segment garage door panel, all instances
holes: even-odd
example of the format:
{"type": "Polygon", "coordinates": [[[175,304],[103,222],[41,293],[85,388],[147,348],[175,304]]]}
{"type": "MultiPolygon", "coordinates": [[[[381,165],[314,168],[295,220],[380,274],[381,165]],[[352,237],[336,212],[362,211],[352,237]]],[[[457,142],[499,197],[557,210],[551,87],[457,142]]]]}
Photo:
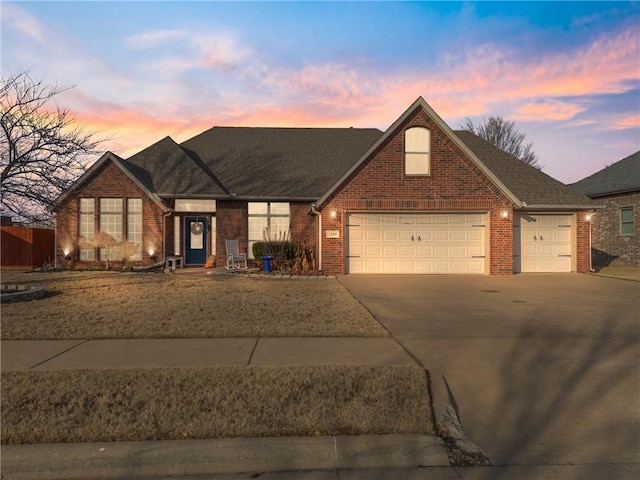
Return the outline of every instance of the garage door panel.
{"type": "Polygon", "coordinates": [[[472,273],[484,274],[486,270],[485,250],[486,214],[384,214],[354,213],[348,215],[347,247],[348,269],[349,273],[472,273]]]}
{"type": "Polygon", "coordinates": [[[517,215],[514,227],[514,238],[515,260],[514,267],[516,272],[568,272],[572,271],[573,233],[572,224],[574,216],[563,214],[558,215],[550,214],[517,215]]]}
{"type": "Polygon", "coordinates": [[[380,245],[376,245],[366,244],[363,249],[363,255],[367,257],[380,257],[382,253],[380,245]]]}
{"type": "Polygon", "coordinates": [[[400,240],[401,236],[401,232],[400,232],[396,230],[392,230],[387,228],[382,232],[382,237],[385,242],[395,242],[399,240],[400,240]]]}
{"type": "Polygon", "coordinates": [[[385,257],[397,257],[400,253],[399,251],[400,249],[398,245],[383,245],[382,248],[382,255],[385,257]]]}
{"type": "Polygon", "coordinates": [[[450,240],[453,241],[466,241],[468,237],[468,232],[465,230],[452,230],[450,234],[450,240]]]}
{"type": "Polygon", "coordinates": [[[433,237],[434,241],[449,241],[450,232],[447,230],[437,230],[433,232],[433,237]]]}
{"type": "Polygon", "coordinates": [[[467,234],[467,238],[469,241],[476,242],[484,242],[484,237],[485,233],[483,228],[472,228],[474,229],[468,231],[467,234]]]}

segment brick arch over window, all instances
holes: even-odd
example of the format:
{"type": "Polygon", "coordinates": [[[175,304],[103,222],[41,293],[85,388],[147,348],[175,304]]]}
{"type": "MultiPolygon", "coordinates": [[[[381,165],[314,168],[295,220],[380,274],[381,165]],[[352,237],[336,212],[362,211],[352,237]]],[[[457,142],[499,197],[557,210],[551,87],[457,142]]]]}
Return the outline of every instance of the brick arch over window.
{"type": "Polygon", "coordinates": [[[430,130],[424,127],[411,127],[405,131],[405,175],[430,175],[430,141],[431,134],[430,130]]]}

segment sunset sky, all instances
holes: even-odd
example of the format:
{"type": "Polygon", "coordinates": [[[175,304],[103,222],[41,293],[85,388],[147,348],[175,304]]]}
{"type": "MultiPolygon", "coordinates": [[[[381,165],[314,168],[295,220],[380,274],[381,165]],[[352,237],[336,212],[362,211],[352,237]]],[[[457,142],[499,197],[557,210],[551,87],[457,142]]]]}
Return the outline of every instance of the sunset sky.
{"type": "Polygon", "coordinates": [[[215,125],[262,126],[375,127],[385,130],[419,95],[423,97],[455,131],[467,116],[476,122],[494,114],[513,120],[533,145],[547,174],[570,184],[640,149],[640,7],[638,2],[240,2],[19,2],[1,1],[2,75],[28,70],[33,78],[64,86],[77,85],[59,96],[58,103],[72,110],[81,124],[109,139],[104,147],[125,158],[168,135],[179,143],[215,125]]]}

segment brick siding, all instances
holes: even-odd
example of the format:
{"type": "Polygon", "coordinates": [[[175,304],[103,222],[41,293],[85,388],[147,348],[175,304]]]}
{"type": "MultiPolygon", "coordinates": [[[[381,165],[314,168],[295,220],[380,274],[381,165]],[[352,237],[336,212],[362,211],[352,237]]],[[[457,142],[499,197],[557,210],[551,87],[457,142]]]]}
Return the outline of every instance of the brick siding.
{"type": "Polygon", "coordinates": [[[322,206],[322,217],[323,235],[325,230],[339,230],[340,239],[323,239],[322,266],[324,271],[331,274],[346,274],[345,254],[346,234],[345,225],[347,211],[405,211],[428,212],[489,212],[489,273],[496,275],[509,275],[513,273],[513,257],[512,204],[493,182],[480,170],[422,109],[418,109],[399,126],[397,132],[388,138],[343,184],[322,206]],[[431,132],[430,175],[420,176],[407,176],[404,172],[404,130],[417,126],[428,128],[431,132]],[[509,219],[502,218],[501,213],[504,209],[509,212],[509,219]],[[336,218],[331,218],[330,211],[340,212],[336,218]]]}
{"type": "Polygon", "coordinates": [[[612,196],[594,198],[594,200],[603,205],[592,218],[592,245],[593,265],[602,267],[610,265],[617,266],[640,266],[640,232],[639,228],[640,218],[640,192],[631,193],[612,196]],[[634,235],[620,235],[620,209],[624,207],[634,207],[634,235]]]}
{"type": "MultiPolygon", "coordinates": [[[[82,186],[82,188],[66,199],[65,203],[58,208],[56,217],[57,233],[56,253],[57,265],[62,268],[86,268],[98,265],[104,266],[105,262],[99,261],[80,261],[78,240],[79,234],[79,208],[80,198],[96,198],[95,232],[99,232],[99,198],[123,198],[123,219],[124,225],[123,238],[126,238],[126,200],[130,198],[142,198],[142,220],[143,224],[142,241],[142,260],[131,263],[146,265],[152,263],[148,250],[153,248],[158,259],[164,258],[162,232],[163,210],[155,203],[117,166],[111,162],[105,162],[82,186]],[[64,253],[67,249],[70,253],[70,260],[66,259],[64,253]]],[[[96,250],[96,259],[100,258],[96,250]]]]}

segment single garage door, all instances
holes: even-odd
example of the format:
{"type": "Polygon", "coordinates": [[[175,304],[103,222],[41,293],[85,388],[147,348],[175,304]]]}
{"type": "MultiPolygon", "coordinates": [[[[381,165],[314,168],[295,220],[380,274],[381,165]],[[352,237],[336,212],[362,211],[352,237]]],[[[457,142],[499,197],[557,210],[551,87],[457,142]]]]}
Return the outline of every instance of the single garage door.
{"type": "Polygon", "coordinates": [[[555,215],[529,215],[524,214],[515,216],[514,231],[514,272],[572,272],[572,235],[573,215],[569,214],[555,215]]]}
{"type": "Polygon", "coordinates": [[[348,273],[357,274],[484,274],[486,270],[486,214],[465,214],[453,213],[449,214],[393,213],[354,213],[347,215],[347,259],[348,273]]]}

